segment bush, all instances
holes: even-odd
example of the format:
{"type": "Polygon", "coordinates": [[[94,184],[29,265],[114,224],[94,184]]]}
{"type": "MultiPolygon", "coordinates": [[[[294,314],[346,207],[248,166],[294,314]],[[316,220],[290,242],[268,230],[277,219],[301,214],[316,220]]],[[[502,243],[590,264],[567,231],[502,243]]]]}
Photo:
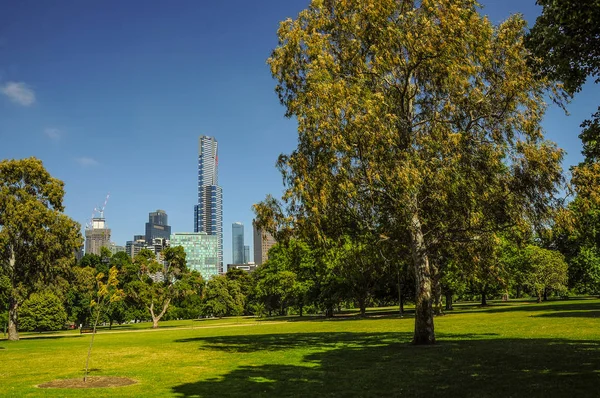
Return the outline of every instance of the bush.
{"type": "Polygon", "coordinates": [[[54,294],[46,292],[40,293],[33,293],[22,305],[19,316],[19,329],[26,331],[40,331],[59,330],[64,328],[67,318],[66,312],[60,299],[54,294]]]}

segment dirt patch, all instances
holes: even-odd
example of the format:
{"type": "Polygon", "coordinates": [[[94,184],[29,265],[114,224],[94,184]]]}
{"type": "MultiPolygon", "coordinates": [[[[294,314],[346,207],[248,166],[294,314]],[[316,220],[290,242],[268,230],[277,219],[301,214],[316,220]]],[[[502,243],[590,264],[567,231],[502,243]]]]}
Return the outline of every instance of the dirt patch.
{"type": "Polygon", "coordinates": [[[41,384],[37,387],[42,388],[107,388],[127,386],[137,383],[136,381],[128,378],[121,377],[97,376],[88,377],[85,383],[82,378],[72,379],[65,379],[55,380],[47,383],[41,384]]]}

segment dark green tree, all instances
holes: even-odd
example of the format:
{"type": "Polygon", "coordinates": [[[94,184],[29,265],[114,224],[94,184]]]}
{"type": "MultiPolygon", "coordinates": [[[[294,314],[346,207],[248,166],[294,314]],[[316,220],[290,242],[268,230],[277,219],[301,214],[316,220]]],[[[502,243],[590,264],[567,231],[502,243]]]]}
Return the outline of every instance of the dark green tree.
{"type": "Polygon", "coordinates": [[[38,332],[63,329],[67,318],[66,312],[60,298],[50,292],[41,292],[39,293],[32,293],[28,299],[23,302],[20,313],[19,320],[19,329],[26,331],[36,331],[38,332]]]}
{"type": "Polygon", "coordinates": [[[34,158],[19,160],[0,160],[0,274],[8,278],[10,282],[8,294],[9,320],[9,340],[18,340],[18,317],[20,305],[35,291],[36,286],[52,284],[56,278],[66,273],[75,262],[74,252],[81,247],[83,242],[80,232],[80,225],[65,215],[63,203],[64,191],[63,182],[52,177],[45,169],[41,161],[34,158]]]}
{"type": "Polygon", "coordinates": [[[220,275],[214,277],[209,280],[204,291],[202,313],[206,316],[214,316],[220,318],[224,316],[238,316],[243,314],[244,308],[244,301],[245,297],[242,293],[239,280],[228,279],[225,275],[220,275]]]}

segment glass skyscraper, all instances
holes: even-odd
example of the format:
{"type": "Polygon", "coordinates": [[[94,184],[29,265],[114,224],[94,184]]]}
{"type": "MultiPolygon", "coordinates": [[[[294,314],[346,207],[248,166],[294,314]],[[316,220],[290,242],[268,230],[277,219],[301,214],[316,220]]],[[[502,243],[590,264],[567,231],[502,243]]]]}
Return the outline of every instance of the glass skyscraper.
{"type": "Polygon", "coordinates": [[[145,240],[147,244],[152,245],[154,239],[159,238],[166,240],[170,239],[171,232],[171,228],[168,224],[168,218],[167,213],[163,210],[157,210],[157,211],[149,213],[149,222],[146,223],[145,228],[145,240]]]}
{"type": "Polygon", "coordinates": [[[244,253],[244,225],[240,222],[236,222],[232,224],[232,264],[245,264],[244,253]]]}
{"type": "Polygon", "coordinates": [[[171,235],[170,239],[171,247],[182,246],[186,254],[186,262],[188,269],[200,272],[203,278],[207,280],[219,274],[219,259],[218,257],[219,243],[217,235],[209,235],[202,232],[200,233],[176,233],[171,235]]]}
{"type": "Polygon", "coordinates": [[[198,204],[194,206],[194,232],[203,232],[209,235],[217,236],[218,246],[218,272],[223,274],[223,251],[222,198],[222,189],[218,184],[218,150],[216,138],[203,135],[199,137],[198,178],[198,204]]]}

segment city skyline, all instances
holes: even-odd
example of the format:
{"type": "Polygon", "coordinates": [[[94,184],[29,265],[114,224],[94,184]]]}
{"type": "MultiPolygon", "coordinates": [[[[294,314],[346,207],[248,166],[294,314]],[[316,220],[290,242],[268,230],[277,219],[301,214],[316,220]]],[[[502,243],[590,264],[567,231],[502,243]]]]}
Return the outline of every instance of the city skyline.
{"type": "MultiPolygon", "coordinates": [[[[288,1],[266,0],[258,4],[240,1],[221,3],[182,1],[175,7],[155,2],[140,7],[134,3],[109,0],[100,3],[80,2],[35,3],[35,8],[26,2],[12,2],[3,9],[4,18],[11,21],[0,33],[0,88],[0,158],[39,157],[53,176],[64,181],[66,214],[82,224],[82,234],[91,210],[111,191],[111,200],[105,211],[106,222],[111,229],[111,240],[122,246],[136,234],[143,234],[149,211],[165,209],[173,231],[194,231],[191,206],[197,199],[197,140],[200,133],[215,137],[219,142],[219,184],[223,190],[223,236],[230,236],[232,222],[240,221],[249,227],[254,216],[250,206],[270,194],[279,198],[283,190],[281,175],[275,166],[278,155],[293,151],[297,143],[296,120],[287,119],[274,91],[275,83],[265,62],[277,44],[276,30],[280,21],[295,17],[309,1],[292,0],[288,1]]],[[[563,163],[565,171],[581,160],[580,123],[596,111],[600,93],[589,83],[568,107],[571,117],[551,103],[543,123],[548,137],[568,152],[563,163]]],[[[533,0],[483,1],[483,11],[496,24],[516,12],[522,12],[531,27],[541,9],[533,0]]],[[[231,263],[232,248],[230,239],[223,239],[223,263],[231,263]]],[[[252,242],[252,228],[245,228],[245,242],[252,242]]]]}

